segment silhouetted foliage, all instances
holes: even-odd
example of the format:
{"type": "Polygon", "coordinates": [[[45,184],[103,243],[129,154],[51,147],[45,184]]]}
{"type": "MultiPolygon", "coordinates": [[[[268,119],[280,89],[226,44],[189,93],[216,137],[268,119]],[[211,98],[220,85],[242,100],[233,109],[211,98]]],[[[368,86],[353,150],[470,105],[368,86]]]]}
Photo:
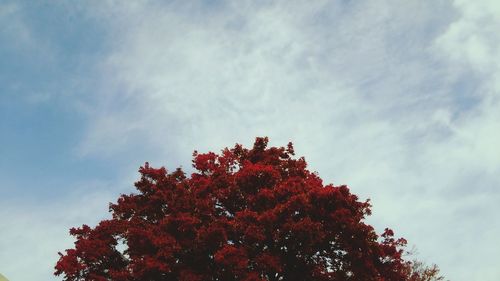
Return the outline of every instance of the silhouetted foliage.
{"type": "Polygon", "coordinates": [[[409,272],[407,273],[408,277],[408,281],[445,281],[445,276],[441,275],[439,267],[435,264],[428,266],[422,262],[417,260],[415,260],[410,263],[408,268],[409,272]]]}

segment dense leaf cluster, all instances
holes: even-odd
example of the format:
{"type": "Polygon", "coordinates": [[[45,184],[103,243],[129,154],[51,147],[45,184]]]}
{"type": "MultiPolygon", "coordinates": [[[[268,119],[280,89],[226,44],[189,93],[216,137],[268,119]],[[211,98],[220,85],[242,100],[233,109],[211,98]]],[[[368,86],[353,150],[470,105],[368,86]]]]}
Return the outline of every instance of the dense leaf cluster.
{"type": "Polygon", "coordinates": [[[139,193],[121,196],[116,203],[110,205],[111,219],[102,221],[94,228],[85,225],[70,231],[76,238],[75,247],[62,254],[56,266],[56,275],[62,275],[65,280],[142,280],[220,281],[233,280],[258,281],[275,280],[408,280],[409,264],[401,258],[405,239],[394,239],[392,230],[388,229],[379,237],[372,227],[364,223],[364,217],[370,214],[369,201],[362,202],[344,186],[324,185],[318,175],[306,170],[306,161],[302,158],[295,158],[292,145],[267,148],[268,138],[257,138],[253,148],[247,149],[238,144],[233,149],[224,149],[221,154],[209,153],[204,154],[194,153],[193,167],[197,170],[188,178],[180,168],[170,173],[164,168],[154,169],[147,164],[140,168],[141,178],[135,185],[139,193]]]}

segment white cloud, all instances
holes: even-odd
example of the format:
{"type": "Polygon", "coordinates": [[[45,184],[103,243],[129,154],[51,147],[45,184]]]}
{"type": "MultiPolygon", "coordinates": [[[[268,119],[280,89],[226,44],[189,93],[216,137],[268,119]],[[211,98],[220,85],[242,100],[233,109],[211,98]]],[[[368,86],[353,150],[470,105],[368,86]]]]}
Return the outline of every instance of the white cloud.
{"type": "MultiPolygon", "coordinates": [[[[191,7],[187,15],[182,4],[172,5],[167,8],[132,5],[132,8],[113,9],[112,15],[105,13],[106,17],[120,19],[116,24],[115,52],[103,63],[104,86],[101,94],[105,100],[95,111],[95,124],[82,148],[83,152],[98,151],[101,143],[113,143],[116,149],[135,136],[141,136],[141,141],[161,141],[153,145],[161,146],[166,138],[178,137],[190,143],[186,149],[190,150],[200,145],[197,137],[217,139],[215,148],[222,142],[229,144],[261,134],[295,139],[299,136],[323,135],[325,130],[344,133],[354,125],[366,127],[366,119],[372,123],[389,122],[387,115],[394,109],[400,111],[429,99],[429,94],[412,89],[436,74],[417,58],[406,61],[408,54],[392,42],[407,29],[413,31],[409,23],[398,29],[404,10],[376,9],[376,5],[349,9],[341,5],[329,7],[327,2],[311,5],[297,2],[293,5],[288,4],[261,6],[249,4],[224,7],[216,11],[199,11],[200,7],[191,7]],[[401,18],[396,22],[390,22],[393,14],[401,18]],[[302,125],[303,132],[293,132],[302,125]]],[[[426,41],[407,51],[425,56],[426,41]]],[[[416,38],[401,40],[402,44],[412,44],[411,40],[421,40],[422,31],[415,31],[416,38]]],[[[411,23],[426,24],[411,17],[411,23]]],[[[421,6],[418,12],[425,14],[421,6]]]]}
{"type": "Polygon", "coordinates": [[[486,74],[493,72],[498,72],[498,68],[500,59],[498,44],[500,40],[500,36],[497,31],[497,27],[500,23],[500,4],[496,1],[487,1],[455,1],[453,5],[460,11],[461,15],[460,19],[451,24],[446,32],[437,41],[438,45],[453,60],[458,63],[468,63],[478,71],[482,71],[486,74]]]}

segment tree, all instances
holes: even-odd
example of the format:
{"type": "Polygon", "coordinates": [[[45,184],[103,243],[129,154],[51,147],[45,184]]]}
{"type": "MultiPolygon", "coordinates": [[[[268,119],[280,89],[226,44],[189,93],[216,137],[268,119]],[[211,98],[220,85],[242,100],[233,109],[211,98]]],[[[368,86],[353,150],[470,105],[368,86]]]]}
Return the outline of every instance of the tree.
{"type": "Polygon", "coordinates": [[[441,275],[439,267],[435,263],[430,266],[426,265],[422,262],[417,260],[413,260],[409,265],[408,270],[410,271],[407,273],[408,279],[407,277],[408,281],[445,281],[445,276],[441,275]]]}
{"type": "Polygon", "coordinates": [[[370,201],[361,202],[346,186],[324,185],[320,177],[307,169],[304,158],[295,158],[293,146],[268,148],[268,138],[257,138],[252,149],[247,149],[237,144],[234,148],[222,150],[221,154],[193,152],[193,165],[196,171],[189,177],[179,168],[170,173],[164,168],[152,168],[147,162],[139,171],[142,177],[135,183],[138,193],[120,196],[116,204],[110,204],[111,219],[102,221],[93,228],[86,225],[69,230],[76,239],[74,248],[66,250],[55,266],[55,275],[62,275],[65,280],[165,280],[197,281],[216,280],[244,280],[248,281],[271,280],[409,280],[410,264],[402,258],[405,239],[395,239],[393,230],[387,229],[379,236],[375,233],[374,228],[364,222],[365,216],[370,215],[370,201]]]}

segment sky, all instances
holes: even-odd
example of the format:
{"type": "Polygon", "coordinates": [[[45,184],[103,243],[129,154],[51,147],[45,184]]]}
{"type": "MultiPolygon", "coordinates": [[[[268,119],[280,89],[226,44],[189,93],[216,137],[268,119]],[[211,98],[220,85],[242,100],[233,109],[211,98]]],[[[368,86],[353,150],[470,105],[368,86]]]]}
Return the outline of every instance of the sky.
{"type": "Polygon", "coordinates": [[[0,1],[0,272],[11,280],[35,281],[62,280],[52,275],[58,252],[73,246],[67,229],[84,224],[93,225],[109,216],[107,205],[123,193],[133,193],[139,167],[147,161],[153,166],[191,171],[192,151],[219,151],[236,143],[251,146],[256,136],[268,136],[272,146],[283,146],[292,140],[297,155],[306,157],[310,168],[328,183],[348,185],[361,199],[371,198],[373,214],[367,220],[380,234],[386,226],[407,239],[421,261],[436,263],[447,278],[454,281],[497,281],[500,277],[500,220],[497,213],[500,196],[500,3],[494,0],[374,1],[267,1],[174,1],[0,1]]]}

